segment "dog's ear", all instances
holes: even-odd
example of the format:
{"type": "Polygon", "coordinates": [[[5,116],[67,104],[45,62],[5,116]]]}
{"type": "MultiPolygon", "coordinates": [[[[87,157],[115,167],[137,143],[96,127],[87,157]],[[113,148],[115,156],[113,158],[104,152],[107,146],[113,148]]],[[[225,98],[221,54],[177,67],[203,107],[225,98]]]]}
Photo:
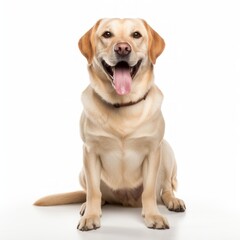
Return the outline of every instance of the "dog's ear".
{"type": "Polygon", "coordinates": [[[145,26],[147,30],[149,38],[148,49],[149,53],[149,57],[152,63],[155,64],[156,62],[157,57],[163,52],[165,45],[165,43],[161,36],[147,24],[147,22],[143,20],[145,26]]]}
{"type": "Polygon", "coordinates": [[[86,58],[87,59],[89,64],[91,64],[95,53],[94,35],[94,34],[96,31],[101,20],[99,20],[94,26],[81,37],[78,43],[79,48],[81,52],[86,58]]]}

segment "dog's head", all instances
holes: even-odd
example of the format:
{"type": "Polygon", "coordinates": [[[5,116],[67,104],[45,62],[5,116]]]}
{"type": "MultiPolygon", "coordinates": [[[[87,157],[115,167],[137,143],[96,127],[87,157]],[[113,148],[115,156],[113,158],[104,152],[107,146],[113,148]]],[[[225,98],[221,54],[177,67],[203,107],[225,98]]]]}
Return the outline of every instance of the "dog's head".
{"type": "MultiPolygon", "coordinates": [[[[92,80],[97,92],[109,92],[110,95],[124,96],[133,94],[137,95],[136,92],[143,92],[149,90],[148,86],[152,80],[152,65],[155,64],[157,58],[162,52],[165,45],[164,41],[144,20],[138,19],[100,19],[79,41],[79,47],[83,55],[87,58],[91,77],[92,80]],[[96,78],[102,83],[96,82],[96,78]],[[109,89],[114,89],[114,93],[109,89]],[[148,88],[144,90],[141,88],[148,88]]],[[[100,94],[101,96],[105,93],[100,94]]]]}

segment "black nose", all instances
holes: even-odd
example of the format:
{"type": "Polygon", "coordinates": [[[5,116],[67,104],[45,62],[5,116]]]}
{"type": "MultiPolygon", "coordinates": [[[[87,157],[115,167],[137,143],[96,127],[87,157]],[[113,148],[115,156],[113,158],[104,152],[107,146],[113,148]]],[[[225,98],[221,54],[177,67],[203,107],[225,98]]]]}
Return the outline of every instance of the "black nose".
{"type": "Polygon", "coordinates": [[[123,57],[128,55],[131,51],[131,47],[128,43],[124,42],[120,42],[122,43],[118,43],[114,46],[114,50],[118,55],[123,57]]]}

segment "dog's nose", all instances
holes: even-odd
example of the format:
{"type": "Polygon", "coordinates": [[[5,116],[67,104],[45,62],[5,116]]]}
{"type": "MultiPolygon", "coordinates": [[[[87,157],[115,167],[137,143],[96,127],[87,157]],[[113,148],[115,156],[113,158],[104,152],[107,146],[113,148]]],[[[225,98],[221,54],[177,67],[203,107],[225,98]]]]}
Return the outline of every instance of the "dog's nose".
{"type": "Polygon", "coordinates": [[[114,50],[118,55],[123,57],[128,55],[131,51],[131,47],[128,43],[124,42],[120,42],[122,43],[117,43],[114,48],[114,50]]]}

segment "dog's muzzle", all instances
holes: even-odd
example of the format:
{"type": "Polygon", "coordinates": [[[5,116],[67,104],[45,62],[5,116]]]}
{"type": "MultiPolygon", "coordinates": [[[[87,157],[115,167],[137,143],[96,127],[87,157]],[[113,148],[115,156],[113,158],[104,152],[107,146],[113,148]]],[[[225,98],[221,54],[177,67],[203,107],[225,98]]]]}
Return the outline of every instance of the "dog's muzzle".
{"type": "Polygon", "coordinates": [[[134,78],[137,73],[142,61],[143,60],[139,60],[136,65],[132,66],[129,65],[127,61],[119,61],[115,66],[111,66],[106,63],[106,61],[102,60],[102,64],[105,71],[112,81],[112,84],[116,91],[118,95],[124,95],[128,94],[131,90],[132,79],[134,78]]]}

